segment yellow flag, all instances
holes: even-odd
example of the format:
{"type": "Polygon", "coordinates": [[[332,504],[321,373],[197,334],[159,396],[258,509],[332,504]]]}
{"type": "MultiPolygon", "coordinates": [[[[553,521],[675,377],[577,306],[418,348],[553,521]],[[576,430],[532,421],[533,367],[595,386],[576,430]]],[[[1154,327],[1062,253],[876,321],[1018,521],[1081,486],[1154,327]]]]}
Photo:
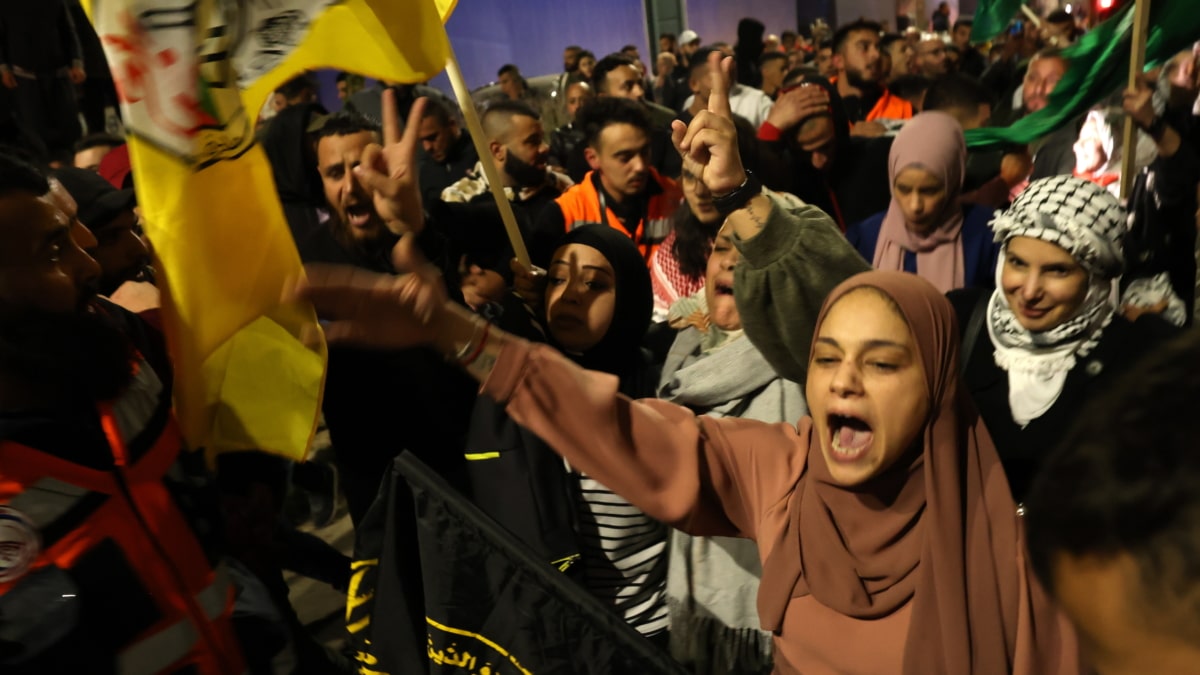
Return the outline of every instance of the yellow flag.
{"type": "Polygon", "coordinates": [[[280,304],[284,283],[302,273],[300,260],[283,215],[265,154],[254,142],[254,117],[243,108],[233,57],[252,29],[237,7],[285,3],[232,3],[221,0],[93,0],[85,5],[101,39],[118,88],[145,229],[154,251],[164,300],[164,322],[176,372],[175,404],[188,443],[214,453],[254,448],[301,460],[310,443],[320,406],[326,354],[311,306],[280,304]]]}
{"type": "Polygon", "coordinates": [[[443,24],[455,7],[457,0],[344,0],[340,2],[285,0],[285,4],[329,5],[311,23],[308,34],[282,58],[270,59],[271,45],[259,43],[259,59],[247,53],[239,60],[244,102],[248,110],[258,110],[274,90],[289,79],[308,70],[323,68],[334,68],[386,81],[407,83],[424,82],[443,70],[449,51],[449,42],[443,24]]]}

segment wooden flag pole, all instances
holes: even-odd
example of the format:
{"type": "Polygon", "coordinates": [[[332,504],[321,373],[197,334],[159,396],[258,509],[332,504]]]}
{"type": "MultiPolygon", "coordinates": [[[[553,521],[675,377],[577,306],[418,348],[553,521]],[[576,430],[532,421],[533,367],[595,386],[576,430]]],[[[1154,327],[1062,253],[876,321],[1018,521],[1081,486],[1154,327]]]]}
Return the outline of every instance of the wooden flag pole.
{"type": "Polygon", "coordinates": [[[466,122],[469,134],[480,158],[480,163],[498,208],[516,258],[523,267],[531,269],[532,265],[511,205],[508,199],[491,155],[487,140],[468,88],[463,77],[452,43],[448,48],[447,73],[466,122]]]}
{"type": "MultiPolygon", "coordinates": [[[[1151,0],[1135,0],[1133,31],[1130,58],[1129,88],[1136,88],[1144,70],[1150,6],[1151,0]]],[[[1120,186],[1121,200],[1127,200],[1136,177],[1136,146],[1138,129],[1131,116],[1126,115],[1124,126],[1122,153],[1122,166],[1120,186]]]]}
{"type": "Polygon", "coordinates": [[[1040,29],[1042,25],[1042,19],[1025,4],[1021,4],[1021,10],[1034,26],[1036,28],[1040,29]]]}

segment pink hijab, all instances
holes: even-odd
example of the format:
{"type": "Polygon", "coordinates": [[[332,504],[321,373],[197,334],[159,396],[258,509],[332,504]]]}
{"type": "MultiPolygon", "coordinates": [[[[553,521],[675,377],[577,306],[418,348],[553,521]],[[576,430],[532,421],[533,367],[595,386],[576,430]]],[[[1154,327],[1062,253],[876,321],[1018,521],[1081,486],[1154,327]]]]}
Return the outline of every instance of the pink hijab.
{"type": "Polygon", "coordinates": [[[889,185],[894,186],[897,175],[907,168],[917,167],[928,171],[942,180],[946,186],[947,196],[945,211],[935,228],[926,235],[918,235],[907,228],[903,212],[894,197],[885,216],[876,246],[873,264],[876,269],[903,271],[905,254],[909,251],[917,253],[917,274],[929,281],[942,293],[964,286],[964,259],[961,241],[963,218],[960,196],[966,161],[966,148],[962,130],[956,119],[943,112],[931,111],[919,114],[908,121],[893,142],[889,157],[889,185]]]}
{"type": "Polygon", "coordinates": [[[931,401],[930,416],[914,451],[877,476],[854,488],[834,482],[812,436],[812,418],[803,417],[798,430],[813,452],[791,500],[788,526],[781,530],[763,566],[762,589],[784,590],[757,597],[762,628],[777,632],[792,598],[811,595],[822,605],[845,616],[867,619],[889,616],[910,602],[912,607],[904,658],[891,672],[909,675],[1037,675],[1078,671],[1075,636],[1031,574],[1023,555],[1024,531],[994,444],[959,376],[959,328],[950,302],[928,282],[906,273],[872,271],[853,276],[829,293],[817,321],[818,330],[836,301],[863,286],[879,290],[891,300],[912,331],[931,401]]]}

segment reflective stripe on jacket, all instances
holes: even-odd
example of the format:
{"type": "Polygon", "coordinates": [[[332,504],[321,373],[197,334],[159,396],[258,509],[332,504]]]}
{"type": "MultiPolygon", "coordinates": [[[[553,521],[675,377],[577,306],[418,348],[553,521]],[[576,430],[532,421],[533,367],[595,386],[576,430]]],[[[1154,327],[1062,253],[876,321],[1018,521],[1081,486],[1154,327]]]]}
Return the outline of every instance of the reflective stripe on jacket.
{"type": "Polygon", "coordinates": [[[111,469],[98,469],[9,440],[0,440],[0,517],[8,520],[0,529],[0,670],[32,668],[79,662],[94,664],[93,671],[143,675],[182,671],[208,675],[243,673],[246,669],[231,621],[235,593],[227,568],[216,560],[205,541],[217,531],[216,513],[208,520],[196,504],[207,479],[202,456],[184,450],[182,438],[170,410],[170,393],[145,361],[139,361],[133,382],[117,401],[100,406],[99,419],[109,446],[96,448],[96,455],[111,455],[111,469]],[[15,613],[33,609],[53,616],[54,620],[5,622],[15,613]]]}

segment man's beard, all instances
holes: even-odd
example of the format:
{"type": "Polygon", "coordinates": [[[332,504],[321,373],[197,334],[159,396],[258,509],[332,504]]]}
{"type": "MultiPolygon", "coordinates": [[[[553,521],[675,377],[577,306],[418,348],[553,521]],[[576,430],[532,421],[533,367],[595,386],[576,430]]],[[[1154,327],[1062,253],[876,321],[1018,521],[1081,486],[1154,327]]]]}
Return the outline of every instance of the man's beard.
{"type": "Polygon", "coordinates": [[[517,184],[521,188],[529,188],[538,187],[546,183],[547,172],[545,168],[540,169],[522,160],[510,151],[507,155],[504,165],[504,170],[517,184]]]}
{"type": "Polygon", "coordinates": [[[367,238],[354,237],[353,227],[336,212],[332,212],[328,225],[336,241],[345,250],[369,260],[376,261],[382,260],[390,261],[391,250],[399,239],[385,225],[381,224],[373,235],[367,238]]]}
{"type": "Polygon", "coordinates": [[[100,312],[83,311],[68,313],[47,312],[43,310],[26,309],[6,314],[0,322],[0,373],[6,380],[27,388],[35,400],[95,402],[114,399],[129,385],[133,377],[133,345],[110,317],[100,312]]]}
{"type": "Polygon", "coordinates": [[[872,90],[878,87],[878,83],[865,77],[862,70],[847,68],[846,75],[848,83],[855,88],[865,90],[872,90]]]}

